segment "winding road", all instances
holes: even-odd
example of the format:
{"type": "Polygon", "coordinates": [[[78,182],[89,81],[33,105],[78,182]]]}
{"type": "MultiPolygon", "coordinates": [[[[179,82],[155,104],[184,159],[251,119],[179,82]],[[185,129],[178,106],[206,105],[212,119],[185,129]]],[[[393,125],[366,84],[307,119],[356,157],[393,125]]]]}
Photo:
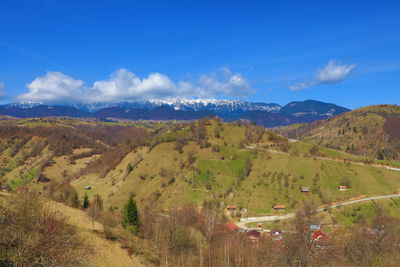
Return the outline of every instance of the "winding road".
{"type": "MultiPolygon", "coordinates": [[[[250,223],[256,222],[277,221],[293,218],[296,216],[296,213],[288,213],[290,214],[280,215],[271,215],[267,216],[251,217],[241,218],[239,222],[236,222],[236,225],[241,228],[245,228],[245,224],[250,223]]],[[[325,211],[331,209],[338,208],[342,206],[350,205],[368,201],[386,199],[400,197],[400,194],[393,194],[389,195],[385,195],[370,197],[359,199],[348,201],[338,203],[316,209],[314,212],[320,212],[325,211]]]]}

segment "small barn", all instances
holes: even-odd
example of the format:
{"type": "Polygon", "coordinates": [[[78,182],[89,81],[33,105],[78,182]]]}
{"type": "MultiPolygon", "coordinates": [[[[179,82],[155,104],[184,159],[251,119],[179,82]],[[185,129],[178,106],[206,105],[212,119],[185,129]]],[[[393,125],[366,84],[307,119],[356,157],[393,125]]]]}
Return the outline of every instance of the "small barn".
{"type": "Polygon", "coordinates": [[[285,210],[286,206],[285,208],[285,205],[276,205],[272,208],[274,208],[274,210],[285,210]]]}
{"type": "Polygon", "coordinates": [[[310,189],[309,191],[309,187],[303,186],[301,188],[301,192],[304,193],[309,193],[310,189]]]}
{"type": "Polygon", "coordinates": [[[1,188],[1,189],[3,192],[7,192],[11,191],[11,190],[10,186],[6,185],[2,185],[1,188]]]}
{"type": "Polygon", "coordinates": [[[237,210],[237,207],[233,205],[228,205],[227,208],[227,210],[233,212],[237,210]]]}
{"type": "Polygon", "coordinates": [[[347,190],[347,186],[345,185],[339,185],[338,187],[339,191],[346,191],[347,190]]]}

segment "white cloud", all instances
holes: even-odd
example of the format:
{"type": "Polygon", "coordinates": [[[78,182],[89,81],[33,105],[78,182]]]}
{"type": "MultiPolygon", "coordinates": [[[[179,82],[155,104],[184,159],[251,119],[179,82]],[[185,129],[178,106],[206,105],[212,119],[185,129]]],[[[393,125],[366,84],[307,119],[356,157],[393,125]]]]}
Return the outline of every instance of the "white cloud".
{"type": "Polygon", "coordinates": [[[151,98],[161,98],[172,93],[176,93],[176,85],[165,75],[158,73],[153,73],[142,79],[138,77],[133,73],[125,69],[120,69],[111,75],[109,80],[95,82],[91,91],[90,99],[94,101],[117,101],[135,99],[139,100],[151,98]]]}
{"type": "Polygon", "coordinates": [[[113,73],[108,80],[96,81],[92,87],[84,86],[84,82],[73,78],[58,72],[47,72],[45,76],[36,78],[33,82],[27,85],[29,92],[23,94],[18,97],[21,101],[42,102],[109,102],[133,100],[141,100],[171,98],[193,98],[223,96],[247,96],[254,91],[243,76],[238,73],[233,73],[227,68],[223,68],[218,71],[210,75],[201,75],[196,81],[181,81],[175,82],[165,75],[160,73],[151,73],[146,78],[141,78],[126,69],[120,69],[113,73]]]}
{"type": "Polygon", "coordinates": [[[197,94],[202,97],[209,97],[217,95],[224,96],[224,95],[228,96],[245,97],[255,92],[250,86],[246,79],[242,75],[238,73],[232,73],[230,69],[223,67],[218,72],[210,75],[204,75],[200,76],[197,86],[197,94]]]}
{"type": "Polygon", "coordinates": [[[342,64],[335,60],[331,60],[322,68],[317,70],[314,77],[292,85],[289,85],[289,89],[294,91],[306,89],[316,85],[323,84],[331,84],[340,82],[344,80],[351,72],[356,66],[355,64],[348,65],[342,64]]]}
{"type": "Polygon", "coordinates": [[[0,82],[0,99],[4,97],[5,97],[6,94],[5,93],[3,89],[4,89],[4,83],[0,82]]]}
{"type": "Polygon", "coordinates": [[[74,101],[80,99],[84,93],[83,81],[74,79],[66,75],[59,72],[47,72],[44,76],[34,79],[31,83],[27,85],[29,92],[18,96],[19,100],[25,101],[38,102],[46,101],[50,102],[65,101],[74,101]]]}

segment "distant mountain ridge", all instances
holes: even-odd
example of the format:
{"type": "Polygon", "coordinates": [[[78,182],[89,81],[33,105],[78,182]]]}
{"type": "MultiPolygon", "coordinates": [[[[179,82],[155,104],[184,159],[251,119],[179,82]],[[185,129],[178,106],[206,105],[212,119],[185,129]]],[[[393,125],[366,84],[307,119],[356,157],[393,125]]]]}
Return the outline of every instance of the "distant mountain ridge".
{"type": "MultiPolygon", "coordinates": [[[[136,101],[115,102],[83,103],[66,104],[58,105],[56,106],[71,106],[83,111],[91,112],[95,112],[101,109],[113,107],[117,107],[129,110],[130,109],[155,109],[162,106],[166,106],[176,110],[191,111],[201,111],[232,112],[239,111],[258,110],[274,112],[278,112],[282,108],[279,104],[275,103],[252,102],[239,100],[199,99],[187,99],[179,100],[174,99],[172,100],[158,100],[136,101]]],[[[41,105],[50,106],[55,106],[51,104],[43,102],[22,102],[18,103],[13,103],[4,106],[13,107],[30,108],[41,105]]]]}
{"type": "Polygon", "coordinates": [[[61,116],[76,117],[80,118],[85,117],[96,118],[100,120],[104,120],[108,118],[114,118],[138,120],[142,119],[147,120],[189,120],[198,119],[205,116],[218,116],[227,121],[232,121],[240,119],[245,119],[266,127],[273,127],[287,125],[302,122],[310,122],[331,117],[351,110],[337,105],[311,100],[292,102],[283,107],[275,103],[271,103],[253,102],[238,100],[200,99],[195,99],[191,100],[156,100],[108,103],[82,103],[58,105],[43,103],[14,103],[0,106],[0,115],[4,115],[23,118],[34,117],[61,116]]]}

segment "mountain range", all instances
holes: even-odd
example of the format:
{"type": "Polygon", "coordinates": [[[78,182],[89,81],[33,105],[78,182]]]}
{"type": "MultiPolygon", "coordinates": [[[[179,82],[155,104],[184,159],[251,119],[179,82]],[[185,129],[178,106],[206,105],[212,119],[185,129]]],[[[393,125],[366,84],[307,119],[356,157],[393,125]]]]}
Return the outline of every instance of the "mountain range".
{"type": "Polygon", "coordinates": [[[218,116],[227,121],[231,121],[242,119],[253,121],[257,124],[267,127],[272,127],[288,125],[295,123],[309,122],[324,119],[350,111],[349,109],[333,104],[313,100],[299,101],[292,102],[284,106],[274,103],[251,102],[238,100],[198,99],[190,100],[157,100],[111,103],[86,103],[64,104],[32,103],[13,103],[0,106],[0,115],[5,115],[20,118],[57,116],[65,116],[79,118],[95,118],[100,120],[117,119],[146,120],[192,120],[201,118],[207,116],[218,116]]]}

